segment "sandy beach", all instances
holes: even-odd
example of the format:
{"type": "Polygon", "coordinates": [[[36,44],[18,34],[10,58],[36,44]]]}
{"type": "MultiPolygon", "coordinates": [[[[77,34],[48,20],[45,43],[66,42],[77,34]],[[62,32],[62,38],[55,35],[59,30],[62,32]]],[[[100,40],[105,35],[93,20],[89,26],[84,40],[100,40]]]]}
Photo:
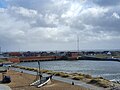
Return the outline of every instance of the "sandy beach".
{"type": "MultiPolygon", "coordinates": [[[[11,83],[5,84],[7,85],[13,90],[88,90],[88,89],[74,85],[73,85],[59,81],[53,80],[50,81],[52,82],[40,88],[38,88],[34,86],[30,86],[30,85],[36,78],[36,76],[24,73],[18,72],[12,70],[8,70],[8,72],[4,75],[9,75],[11,78],[11,83]]],[[[2,73],[0,76],[0,81],[2,78],[2,73]]]]}

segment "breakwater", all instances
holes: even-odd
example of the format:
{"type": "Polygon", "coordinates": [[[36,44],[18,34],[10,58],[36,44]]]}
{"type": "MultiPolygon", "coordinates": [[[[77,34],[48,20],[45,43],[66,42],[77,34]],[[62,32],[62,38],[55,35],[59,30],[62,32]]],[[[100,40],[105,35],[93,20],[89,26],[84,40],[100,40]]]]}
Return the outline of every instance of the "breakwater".
{"type": "Polygon", "coordinates": [[[78,60],[89,60],[94,61],[92,60],[97,61],[116,61],[120,62],[120,59],[112,58],[101,58],[95,57],[83,56],[73,57],[59,56],[38,56],[40,57],[36,56],[32,56],[30,57],[12,57],[8,58],[7,57],[8,61],[13,62],[30,62],[43,61],[54,61],[65,60],[69,60],[67,61],[71,60],[69,61],[78,60]]]}

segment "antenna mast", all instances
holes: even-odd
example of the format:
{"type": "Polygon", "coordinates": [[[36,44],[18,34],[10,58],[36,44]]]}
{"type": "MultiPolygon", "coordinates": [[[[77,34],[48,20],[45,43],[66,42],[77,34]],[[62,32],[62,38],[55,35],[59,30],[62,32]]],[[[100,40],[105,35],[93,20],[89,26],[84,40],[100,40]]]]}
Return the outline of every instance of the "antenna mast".
{"type": "Polygon", "coordinates": [[[2,54],[1,49],[1,45],[0,48],[0,54],[2,54]]]}
{"type": "Polygon", "coordinates": [[[79,55],[79,36],[77,34],[77,51],[79,55]]]}

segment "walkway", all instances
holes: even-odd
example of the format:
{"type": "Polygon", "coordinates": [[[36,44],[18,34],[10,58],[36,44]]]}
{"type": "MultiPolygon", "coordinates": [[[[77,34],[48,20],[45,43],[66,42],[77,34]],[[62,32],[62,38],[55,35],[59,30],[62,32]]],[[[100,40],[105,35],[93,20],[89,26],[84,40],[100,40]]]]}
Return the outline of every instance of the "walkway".
{"type": "Polygon", "coordinates": [[[0,84],[0,90],[11,90],[11,88],[10,87],[6,85],[0,84]]]}

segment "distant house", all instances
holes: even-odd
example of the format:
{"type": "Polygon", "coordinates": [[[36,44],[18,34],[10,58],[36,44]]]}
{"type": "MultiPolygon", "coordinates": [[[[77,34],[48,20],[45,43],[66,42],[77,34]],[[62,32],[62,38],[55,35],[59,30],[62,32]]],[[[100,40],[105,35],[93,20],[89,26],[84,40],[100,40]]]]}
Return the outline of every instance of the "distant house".
{"type": "Polygon", "coordinates": [[[111,54],[110,50],[107,54],[110,55],[111,55],[111,54]]]}
{"type": "Polygon", "coordinates": [[[78,52],[67,52],[66,56],[70,59],[77,59],[78,55],[78,52]]]}
{"type": "Polygon", "coordinates": [[[9,56],[21,56],[23,55],[19,52],[9,52],[9,56]]]}

